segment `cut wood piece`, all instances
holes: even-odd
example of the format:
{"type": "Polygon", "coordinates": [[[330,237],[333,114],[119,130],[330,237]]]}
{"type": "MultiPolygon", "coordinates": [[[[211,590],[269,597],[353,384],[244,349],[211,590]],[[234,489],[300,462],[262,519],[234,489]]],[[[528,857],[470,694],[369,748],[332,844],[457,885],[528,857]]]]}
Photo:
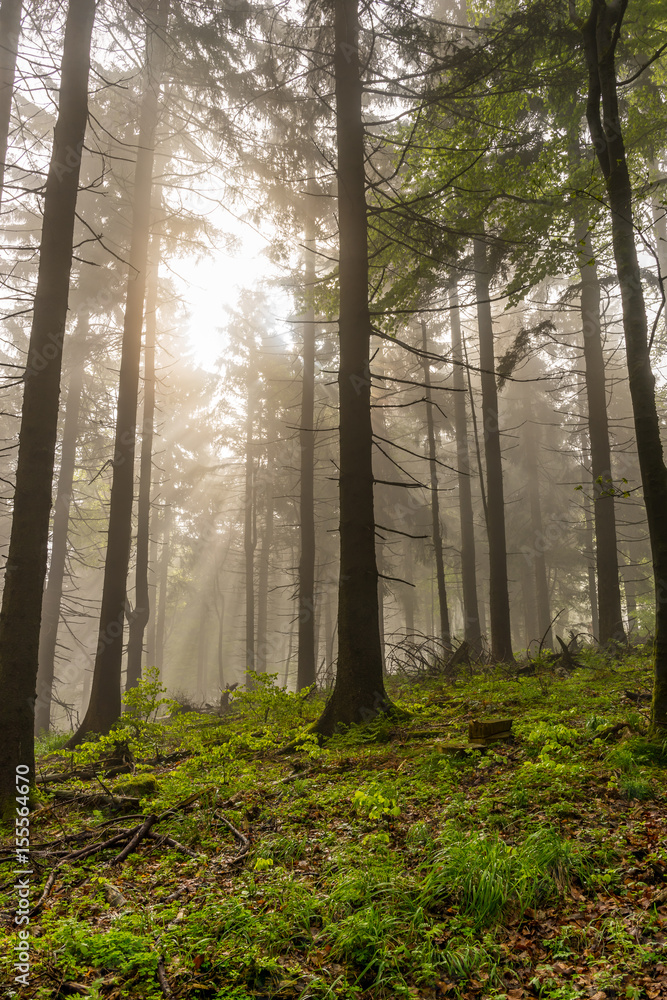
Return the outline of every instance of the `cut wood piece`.
{"type": "Polygon", "coordinates": [[[471,741],[503,738],[512,735],[512,730],[513,720],[509,719],[493,719],[491,720],[477,720],[471,721],[469,725],[468,736],[471,741]]]}

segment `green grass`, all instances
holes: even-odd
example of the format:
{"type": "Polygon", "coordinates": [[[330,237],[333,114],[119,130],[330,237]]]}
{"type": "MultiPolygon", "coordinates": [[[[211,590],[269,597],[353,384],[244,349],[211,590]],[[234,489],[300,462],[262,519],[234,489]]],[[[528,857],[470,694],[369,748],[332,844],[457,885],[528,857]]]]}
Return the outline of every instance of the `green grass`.
{"type": "MultiPolygon", "coordinates": [[[[173,996],[179,1000],[371,1000],[506,997],[511,989],[551,1000],[573,1000],[606,990],[644,1000],[663,960],[667,907],[661,900],[667,881],[665,772],[667,744],[646,738],[646,716],[622,694],[650,684],[650,663],[637,654],[618,660],[586,652],[586,667],[569,677],[512,678],[493,670],[448,686],[434,678],[416,685],[390,680],[394,700],[412,715],[353,730],[321,747],[306,738],[301,753],[281,754],[284,744],[299,739],[321,710],[322,700],[275,693],[267,681],[237,701],[234,713],[217,723],[190,712],[165,724],[153,721],[160,688],[139,692],[133,724],[81,749],[75,761],[86,767],[119,738],[128,739],[139,765],[141,811],[159,814],[199,790],[199,800],[162,821],[157,828],[198,853],[196,860],[153,842],[143,844],[119,869],[108,866],[112,851],[62,867],[45,908],[31,923],[31,997],[46,1000],[65,982],[76,983],[90,997],[157,999],[163,995],[156,973],[161,958],[173,996]],[[517,740],[486,751],[450,755],[446,744],[465,742],[470,719],[512,716],[517,740]],[[249,851],[237,865],[238,843],[220,816],[249,838],[249,851]],[[105,899],[105,878],[127,899],[120,911],[105,899]],[[604,740],[599,735],[619,721],[630,725],[604,740]],[[178,752],[189,756],[155,764],[144,762],[178,752]]],[[[100,834],[124,822],[106,808],[54,803],[32,819],[33,846],[99,826],[100,834]]],[[[72,755],[57,755],[63,736],[42,745],[51,772],[72,755]]],[[[44,884],[55,859],[36,858],[33,899],[44,884]]],[[[0,985],[11,985],[8,930],[4,925],[0,985]]],[[[78,780],[67,785],[82,792],[101,791],[98,782],[78,780]]],[[[102,780],[117,792],[134,779],[124,775],[102,780]]]]}

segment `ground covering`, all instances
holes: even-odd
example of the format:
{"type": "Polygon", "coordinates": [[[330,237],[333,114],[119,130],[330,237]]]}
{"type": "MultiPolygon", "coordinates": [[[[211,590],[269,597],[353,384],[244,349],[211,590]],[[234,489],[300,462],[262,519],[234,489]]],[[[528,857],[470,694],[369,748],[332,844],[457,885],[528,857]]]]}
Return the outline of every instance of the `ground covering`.
{"type": "Polygon", "coordinates": [[[56,750],[64,738],[51,738],[41,748],[41,803],[31,817],[30,986],[14,984],[13,841],[3,839],[2,986],[21,997],[173,998],[208,1000],[378,998],[543,998],[549,1000],[667,997],[667,829],[666,744],[647,738],[649,659],[639,650],[614,657],[583,651],[576,671],[557,677],[544,663],[531,675],[494,668],[467,670],[457,678],[389,679],[393,698],[410,716],[382,720],[319,745],[306,728],[321,710],[321,701],[279,692],[266,677],[220,718],[188,712],[156,723],[158,713],[174,713],[153,676],[134,694],[119,731],[70,753],[56,750]],[[466,744],[470,720],[512,718],[514,739],[476,750],[466,744]]]}

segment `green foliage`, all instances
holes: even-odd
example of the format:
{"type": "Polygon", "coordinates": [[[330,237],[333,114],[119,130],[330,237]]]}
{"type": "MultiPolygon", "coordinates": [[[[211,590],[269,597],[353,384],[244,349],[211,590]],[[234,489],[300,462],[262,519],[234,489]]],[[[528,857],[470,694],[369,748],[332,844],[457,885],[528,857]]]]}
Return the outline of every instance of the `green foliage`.
{"type": "Polygon", "coordinates": [[[126,720],[138,726],[142,723],[155,722],[161,708],[168,709],[167,714],[176,710],[178,704],[171,698],[167,697],[167,690],[160,680],[160,675],[158,667],[145,667],[143,676],[138,685],[126,691],[123,696],[123,704],[125,711],[126,720]]]}
{"type": "Polygon", "coordinates": [[[53,945],[61,954],[63,962],[74,972],[80,963],[85,968],[102,972],[115,971],[122,975],[139,975],[143,979],[154,979],[159,957],[147,939],[131,930],[112,928],[102,933],[92,931],[87,927],[74,919],[65,919],[54,932],[52,939],[53,945]]]}
{"type": "Polygon", "coordinates": [[[368,817],[370,821],[379,821],[396,818],[401,815],[401,810],[397,803],[397,799],[386,794],[381,790],[376,788],[367,792],[361,789],[357,789],[354,794],[353,805],[355,811],[368,817]]]}
{"type": "Polygon", "coordinates": [[[498,837],[472,833],[465,836],[456,827],[449,827],[443,836],[444,846],[434,855],[432,867],[424,878],[422,893],[424,905],[437,906],[452,898],[458,902],[462,913],[470,915],[478,927],[488,926],[513,912],[523,913],[525,909],[549,898],[574,875],[584,877],[586,870],[586,859],[580,848],[570,842],[562,840],[552,829],[541,830],[529,835],[523,843],[515,846],[509,845],[498,837]]]}
{"type": "Polygon", "coordinates": [[[252,679],[252,688],[236,695],[234,701],[236,706],[259,722],[266,724],[271,722],[285,729],[290,729],[303,723],[306,701],[313,688],[306,688],[299,692],[290,692],[278,684],[278,674],[261,673],[249,670],[249,675],[252,679]]]}

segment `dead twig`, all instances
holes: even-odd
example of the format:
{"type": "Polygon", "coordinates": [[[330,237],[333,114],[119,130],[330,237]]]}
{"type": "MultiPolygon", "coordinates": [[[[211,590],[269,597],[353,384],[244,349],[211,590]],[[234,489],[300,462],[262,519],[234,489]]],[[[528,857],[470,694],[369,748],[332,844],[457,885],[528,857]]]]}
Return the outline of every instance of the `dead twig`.
{"type": "Polygon", "coordinates": [[[161,956],[158,961],[157,970],[157,976],[162,993],[165,998],[172,998],[172,992],[167,979],[165,966],[163,958],[161,956]]]}
{"type": "Polygon", "coordinates": [[[165,844],[170,847],[183,853],[192,858],[196,859],[200,858],[200,855],[181,844],[169,836],[157,833],[152,830],[150,830],[147,835],[150,839],[155,840],[158,844],[165,844]]]}
{"type": "Polygon", "coordinates": [[[152,826],[157,820],[156,814],[150,814],[136,831],[122,851],[110,862],[113,865],[121,864],[136,848],[142,839],[147,836],[152,826]]]}
{"type": "Polygon", "coordinates": [[[248,848],[250,844],[249,839],[235,827],[223,816],[216,812],[213,814],[218,820],[224,824],[241,844],[244,848],[248,848]]]}

